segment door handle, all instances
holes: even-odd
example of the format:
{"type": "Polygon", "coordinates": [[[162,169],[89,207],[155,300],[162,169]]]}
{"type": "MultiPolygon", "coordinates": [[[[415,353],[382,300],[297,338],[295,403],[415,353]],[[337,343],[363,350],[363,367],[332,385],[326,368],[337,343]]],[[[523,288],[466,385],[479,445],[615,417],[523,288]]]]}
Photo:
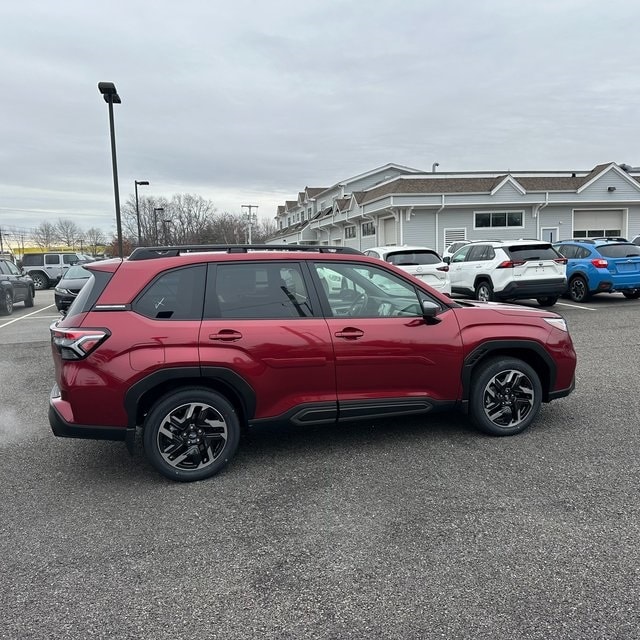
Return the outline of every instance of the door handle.
{"type": "Polygon", "coordinates": [[[224,329],[217,332],[219,333],[209,334],[209,339],[217,341],[237,341],[243,337],[241,333],[237,331],[228,329],[224,329]]]}
{"type": "Polygon", "coordinates": [[[346,328],[341,331],[334,333],[335,337],[350,339],[357,339],[364,336],[364,331],[354,328],[346,328]]]}

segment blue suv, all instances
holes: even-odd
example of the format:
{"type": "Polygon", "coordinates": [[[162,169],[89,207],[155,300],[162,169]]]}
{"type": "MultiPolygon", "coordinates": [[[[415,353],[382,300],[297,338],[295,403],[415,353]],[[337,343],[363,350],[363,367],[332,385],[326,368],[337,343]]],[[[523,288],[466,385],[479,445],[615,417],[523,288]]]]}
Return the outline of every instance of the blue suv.
{"type": "Polygon", "coordinates": [[[585,302],[593,294],[604,292],[621,292],[627,299],[636,299],[640,297],[640,246],[627,242],[604,240],[592,240],[584,238],[560,241],[552,246],[567,259],[567,269],[568,295],[575,302],[585,302]]]}

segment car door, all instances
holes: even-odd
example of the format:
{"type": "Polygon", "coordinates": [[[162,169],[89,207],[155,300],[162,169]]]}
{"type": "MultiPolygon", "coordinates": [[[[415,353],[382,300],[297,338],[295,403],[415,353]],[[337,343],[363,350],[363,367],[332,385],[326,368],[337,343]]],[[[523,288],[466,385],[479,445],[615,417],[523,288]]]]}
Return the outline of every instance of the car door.
{"type": "Polygon", "coordinates": [[[248,388],[248,395],[255,399],[255,406],[247,406],[248,420],[284,417],[301,422],[334,422],[337,415],[337,403],[333,346],[327,323],[322,316],[318,294],[305,283],[302,265],[296,262],[284,262],[251,260],[221,263],[208,265],[205,310],[199,338],[201,367],[204,375],[228,375],[248,388]]]}
{"type": "Polygon", "coordinates": [[[62,272],[62,260],[60,254],[45,254],[44,259],[44,268],[48,278],[52,282],[57,282],[61,278],[62,272]]]}
{"type": "Polygon", "coordinates": [[[466,276],[466,266],[465,262],[468,254],[473,245],[469,244],[462,247],[454,253],[450,260],[450,267],[449,274],[452,291],[472,288],[467,283],[468,279],[466,276]]]}
{"type": "Polygon", "coordinates": [[[341,418],[389,415],[423,410],[430,405],[450,401],[458,397],[462,353],[459,327],[454,313],[412,282],[382,267],[344,261],[318,262],[313,263],[318,280],[321,272],[334,271],[341,276],[344,286],[342,296],[325,300],[325,312],[335,352],[337,393],[341,418]],[[423,318],[421,306],[423,300],[439,306],[443,310],[434,323],[423,318]]]}

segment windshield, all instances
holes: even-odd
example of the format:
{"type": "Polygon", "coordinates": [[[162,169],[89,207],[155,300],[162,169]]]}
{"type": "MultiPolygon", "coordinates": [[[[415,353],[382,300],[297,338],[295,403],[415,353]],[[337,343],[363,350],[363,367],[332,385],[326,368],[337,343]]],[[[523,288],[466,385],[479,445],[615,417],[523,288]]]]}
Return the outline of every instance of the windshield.
{"type": "Polygon", "coordinates": [[[69,268],[64,275],[64,279],[88,279],[90,276],[90,272],[81,266],[76,265],[69,268]]]}

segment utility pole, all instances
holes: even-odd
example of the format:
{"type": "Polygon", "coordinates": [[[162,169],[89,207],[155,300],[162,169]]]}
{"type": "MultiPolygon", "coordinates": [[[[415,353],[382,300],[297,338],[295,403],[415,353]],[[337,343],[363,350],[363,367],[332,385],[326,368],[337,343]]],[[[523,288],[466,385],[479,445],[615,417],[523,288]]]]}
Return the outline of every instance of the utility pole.
{"type": "Polygon", "coordinates": [[[4,254],[3,237],[1,227],[0,230],[0,255],[4,254]]]}
{"type": "Polygon", "coordinates": [[[241,205],[242,210],[247,224],[247,244],[252,244],[252,226],[257,223],[257,214],[258,205],[241,205]],[[256,213],[252,213],[253,209],[255,209],[256,213]]]}

